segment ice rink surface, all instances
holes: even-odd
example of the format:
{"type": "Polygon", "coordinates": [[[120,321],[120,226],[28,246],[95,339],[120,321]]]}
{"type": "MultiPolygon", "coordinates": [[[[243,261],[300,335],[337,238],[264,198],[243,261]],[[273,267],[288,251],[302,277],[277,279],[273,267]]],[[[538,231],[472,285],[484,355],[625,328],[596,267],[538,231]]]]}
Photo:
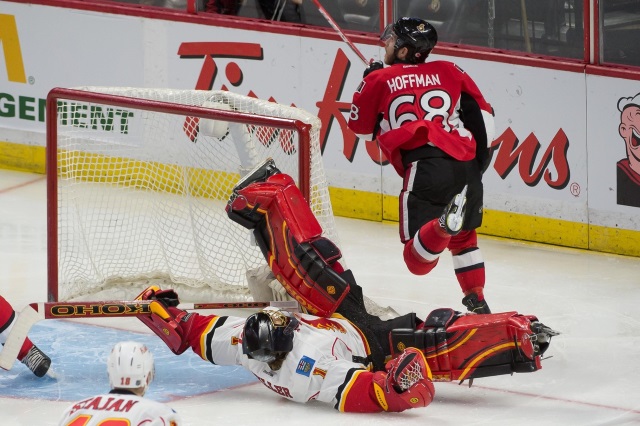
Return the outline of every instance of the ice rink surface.
{"type": "MultiPolygon", "coordinates": [[[[148,396],[164,401],[178,411],[187,425],[420,425],[640,425],[640,259],[487,237],[479,238],[487,270],[486,296],[493,312],[510,311],[535,315],[545,324],[563,333],[553,339],[539,372],[477,379],[471,388],[455,383],[436,383],[436,398],[429,407],[398,413],[362,414],[340,413],[321,403],[298,404],[282,399],[241,370],[211,366],[190,353],[176,357],[135,319],[101,319],[83,323],[49,320],[37,324],[32,331],[33,341],[52,357],[58,379],[37,379],[19,362],[8,372],[0,369],[0,413],[3,425],[56,425],[61,413],[72,401],[108,391],[105,362],[110,347],[118,340],[139,339],[149,344],[156,358],[157,375],[148,396]]],[[[462,310],[460,289],[454,277],[450,253],[444,253],[437,268],[426,277],[411,276],[403,264],[396,225],[336,218],[344,260],[368,296],[381,305],[394,307],[399,313],[414,311],[424,318],[433,308],[446,307],[462,310]]],[[[19,310],[28,303],[46,301],[46,192],[44,175],[0,170],[0,293],[19,310]]],[[[220,314],[247,315],[247,311],[225,311],[220,314]]]]}

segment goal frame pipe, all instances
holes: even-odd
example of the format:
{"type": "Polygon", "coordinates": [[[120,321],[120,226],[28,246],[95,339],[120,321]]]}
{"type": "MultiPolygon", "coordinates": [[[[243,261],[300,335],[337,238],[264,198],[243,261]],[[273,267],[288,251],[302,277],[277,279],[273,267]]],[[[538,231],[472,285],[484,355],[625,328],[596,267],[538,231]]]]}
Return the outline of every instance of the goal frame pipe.
{"type": "Polygon", "coordinates": [[[312,126],[299,120],[252,114],[246,117],[238,116],[236,111],[214,110],[203,107],[186,105],[169,102],[135,98],[73,89],[56,87],[50,90],[46,99],[46,144],[45,165],[47,196],[47,285],[48,289],[47,298],[49,302],[58,302],[58,272],[58,213],[57,166],[58,114],[57,101],[61,99],[84,102],[99,102],[103,104],[114,106],[141,108],[150,111],[178,115],[193,116],[201,118],[221,120],[244,124],[260,125],[291,130],[297,132],[299,139],[298,155],[299,159],[298,185],[305,199],[309,204],[310,190],[310,131],[312,126]]]}

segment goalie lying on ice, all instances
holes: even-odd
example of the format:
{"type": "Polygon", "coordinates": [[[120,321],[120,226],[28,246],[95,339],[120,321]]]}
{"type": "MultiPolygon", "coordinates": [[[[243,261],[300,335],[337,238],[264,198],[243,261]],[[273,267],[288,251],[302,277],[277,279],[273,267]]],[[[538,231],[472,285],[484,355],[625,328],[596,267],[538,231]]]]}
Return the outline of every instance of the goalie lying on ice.
{"type": "Polygon", "coordinates": [[[344,318],[323,318],[305,314],[290,313],[269,307],[246,318],[188,313],[171,306],[177,304],[177,295],[171,290],[159,290],[151,287],[140,295],[140,299],[156,301],[151,303],[152,317],[139,317],[178,355],[189,347],[204,360],[219,365],[241,365],[256,376],[267,388],[285,398],[302,403],[314,400],[332,404],[337,410],[355,412],[401,411],[410,408],[427,406],[432,400],[434,393],[429,368],[421,351],[411,348],[389,363],[387,371],[372,372],[366,368],[368,352],[367,343],[357,328],[344,318]]]}
{"type": "Polygon", "coordinates": [[[341,411],[358,412],[397,411],[426,406],[432,401],[434,393],[433,381],[469,380],[479,377],[535,371],[541,368],[540,360],[555,332],[539,322],[536,317],[510,312],[495,314],[463,314],[447,308],[433,310],[424,322],[409,314],[385,321],[366,312],[360,288],[349,271],[343,269],[337,261],[341,255],[339,249],[321,236],[321,228],[290,176],[279,172],[273,163],[268,161],[248,175],[236,187],[227,208],[230,218],[252,230],[274,274],[287,291],[309,311],[319,315],[286,312],[268,308],[246,318],[188,313],[177,308],[179,296],[173,291],[150,287],[138,297],[150,301],[151,315],[139,317],[178,355],[190,348],[204,360],[220,365],[241,365],[250,371],[268,388],[286,398],[297,402],[322,401],[341,411]]]}
{"type": "Polygon", "coordinates": [[[256,376],[267,388],[285,398],[304,403],[314,400],[329,403],[337,410],[351,412],[403,411],[410,408],[426,407],[434,398],[433,380],[445,381],[516,372],[534,371],[540,367],[539,359],[550,338],[549,330],[533,318],[511,313],[479,315],[457,313],[450,309],[437,309],[416,329],[391,330],[387,344],[389,362],[380,370],[373,369],[370,360],[370,343],[358,327],[344,317],[336,314],[329,318],[300,313],[291,313],[270,307],[246,318],[188,313],[177,308],[179,296],[173,291],[150,286],[137,299],[150,301],[151,315],[138,317],[158,335],[175,354],[181,354],[189,347],[204,360],[219,365],[241,365],[256,376]]]}

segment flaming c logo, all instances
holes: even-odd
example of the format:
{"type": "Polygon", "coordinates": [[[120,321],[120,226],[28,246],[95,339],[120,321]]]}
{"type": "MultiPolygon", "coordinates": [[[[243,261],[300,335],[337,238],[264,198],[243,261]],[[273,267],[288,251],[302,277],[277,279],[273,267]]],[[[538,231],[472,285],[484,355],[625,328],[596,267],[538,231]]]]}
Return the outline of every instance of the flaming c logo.
{"type": "Polygon", "coordinates": [[[26,78],[20,44],[15,17],[11,15],[0,14],[0,43],[2,46],[8,80],[12,82],[21,83],[26,83],[26,78]]]}

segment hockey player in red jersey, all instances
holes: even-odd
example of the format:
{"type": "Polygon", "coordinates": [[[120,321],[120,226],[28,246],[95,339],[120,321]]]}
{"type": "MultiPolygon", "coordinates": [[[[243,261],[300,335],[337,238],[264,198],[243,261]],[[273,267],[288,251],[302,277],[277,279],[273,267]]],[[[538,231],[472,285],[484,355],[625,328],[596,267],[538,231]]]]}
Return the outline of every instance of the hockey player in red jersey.
{"type": "MultiPolygon", "coordinates": [[[[43,377],[49,370],[51,363],[51,359],[43,352],[27,337],[24,341],[17,358],[25,365],[38,377],[43,377]]],[[[0,296],[0,342],[3,346],[16,320],[16,314],[13,308],[7,300],[0,296]]]]}
{"type": "Polygon", "coordinates": [[[153,356],[145,345],[137,342],[127,341],[117,343],[112,349],[107,361],[107,369],[111,391],[107,394],[94,396],[75,403],[68,407],[59,422],[59,426],[73,426],[77,425],[90,426],[105,425],[156,426],[178,426],[181,422],[179,415],[171,408],[159,402],[144,398],[146,392],[154,377],[155,368],[153,356]]]}
{"type": "Polygon", "coordinates": [[[177,308],[179,296],[173,291],[150,287],[138,297],[142,300],[151,300],[151,315],[138,317],[165,342],[174,353],[181,354],[189,347],[204,360],[221,365],[242,365],[250,371],[268,388],[286,398],[299,402],[317,400],[330,403],[338,410],[364,412],[397,411],[429,405],[434,395],[432,381],[470,380],[480,377],[535,371],[541,368],[540,360],[555,332],[539,322],[536,317],[510,312],[495,314],[462,314],[451,309],[436,309],[422,322],[412,314],[384,321],[366,312],[360,288],[349,270],[345,270],[339,265],[340,251],[332,242],[322,237],[322,229],[290,176],[281,173],[270,158],[237,184],[227,205],[227,214],[234,221],[251,230],[276,278],[310,315],[284,312],[270,308],[246,318],[188,313],[177,308]]]}
{"type": "Polygon", "coordinates": [[[484,297],[485,271],[483,259],[477,244],[476,230],[482,223],[483,194],[482,175],[489,162],[488,146],[495,136],[493,111],[472,79],[460,68],[451,62],[439,60],[424,62],[438,41],[435,28],[426,21],[416,18],[402,18],[386,28],[381,37],[385,47],[384,62],[373,62],[365,71],[364,77],[353,97],[348,125],[361,139],[378,141],[380,148],[404,182],[399,197],[399,228],[401,242],[405,245],[403,257],[408,268],[415,275],[425,275],[435,267],[444,248],[451,250],[456,277],[464,294],[463,303],[470,312],[491,313],[484,297]]]}

